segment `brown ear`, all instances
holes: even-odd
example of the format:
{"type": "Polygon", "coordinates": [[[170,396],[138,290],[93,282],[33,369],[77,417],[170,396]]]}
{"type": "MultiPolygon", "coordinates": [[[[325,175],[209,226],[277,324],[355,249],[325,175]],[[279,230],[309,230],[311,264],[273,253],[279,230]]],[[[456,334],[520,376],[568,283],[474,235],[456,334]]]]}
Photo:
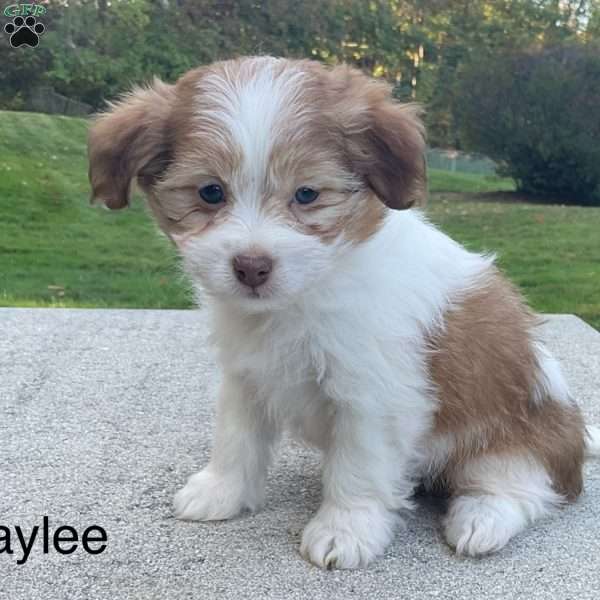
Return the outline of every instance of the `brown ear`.
{"type": "Polygon", "coordinates": [[[394,209],[404,209],[425,202],[426,194],[425,129],[420,117],[423,109],[415,103],[401,104],[392,99],[390,85],[369,78],[356,69],[345,66],[333,69],[330,73],[334,93],[331,98],[334,117],[340,125],[351,167],[387,206],[394,209]]]}
{"type": "Polygon", "coordinates": [[[102,202],[111,209],[119,209],[128,205],[132,178],[138,177],[141,187],[148,186],[166,166],[169,156],[169,142],[167,132],[167,122],[175,95],[174,87],[155,79],[151,86],[144,88],[136,88],[117,103],[112,104],[109,112],[97,116],[90,130],[88,140],[89,178],[92,188],[92,201],[102,202]]]}

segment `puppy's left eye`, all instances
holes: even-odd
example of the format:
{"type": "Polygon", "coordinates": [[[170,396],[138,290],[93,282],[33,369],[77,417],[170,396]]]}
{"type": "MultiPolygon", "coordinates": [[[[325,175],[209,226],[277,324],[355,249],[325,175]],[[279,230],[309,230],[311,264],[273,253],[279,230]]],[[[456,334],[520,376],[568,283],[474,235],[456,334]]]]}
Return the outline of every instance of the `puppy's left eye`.
{"type": "Polygon", "coordinates": [[[200,188],[198,192],[200,196],[205,202],[209,204],[214,205],[218,204],[224,201],[224,194],[223,190],[220,185],[216,184],[212,184],[200,188]]]}
{"type": "Polygon", "coordinates": [[[294,196],[296,201],[300,204],[309,204],[315,201],[319,197],[319,192],[311,188],[307,187],[302,187],[297,189],[294,196]]]}

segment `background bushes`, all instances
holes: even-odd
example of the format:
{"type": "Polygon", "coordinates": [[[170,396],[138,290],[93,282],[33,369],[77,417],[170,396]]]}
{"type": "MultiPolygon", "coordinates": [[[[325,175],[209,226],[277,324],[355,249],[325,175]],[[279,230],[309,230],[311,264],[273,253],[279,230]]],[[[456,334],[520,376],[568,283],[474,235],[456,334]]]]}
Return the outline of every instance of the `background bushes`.
{"type": "Polygon", "coordinates": [[[458,125],[464,145],[481,151],[500,162],[504,172],[515,180],[519,189],[526,193],[558,197],[564,202],[600,205],[600,47],[590,44],[586,45],[569,43],[555,47],[489,54],[467,65],[458,81],[457,104],[458,125]]]}

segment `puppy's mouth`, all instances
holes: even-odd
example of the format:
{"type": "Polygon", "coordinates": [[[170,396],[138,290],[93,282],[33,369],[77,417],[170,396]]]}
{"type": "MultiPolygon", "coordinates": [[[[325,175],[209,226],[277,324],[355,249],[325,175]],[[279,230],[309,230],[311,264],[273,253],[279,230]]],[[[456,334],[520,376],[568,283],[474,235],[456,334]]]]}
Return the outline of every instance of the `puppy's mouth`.
{"type": "Polygon", "coordinates": [[[261,298],[261,295],[259,291],[259,288],[250,288],[247,294],[247,297],[251,298],[255,298],[257,299],[261,298]]]}
{"type": "Polygon", "coordinates": [[[283,293],[274,286],[269,284],[263,285],[256,287],[239,286],[235,295],[235,301],[246,310],[261,312],[283,307],[289,302],[289,296],[283,293]]]}
{"type": "Polygon", "coordinates": [[[266,285],[262,285],[256,287],[240,286],[239,289],[241,297],[245,299],[256,300],[262,300],[270,298],[273,296],[272,290],[266,285]]]}

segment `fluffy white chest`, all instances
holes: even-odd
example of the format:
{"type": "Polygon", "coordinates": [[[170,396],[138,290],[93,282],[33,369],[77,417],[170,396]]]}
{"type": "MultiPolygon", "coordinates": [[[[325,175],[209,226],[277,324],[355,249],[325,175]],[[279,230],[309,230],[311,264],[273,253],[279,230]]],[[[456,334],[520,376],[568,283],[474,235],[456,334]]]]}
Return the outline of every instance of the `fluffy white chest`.
{"type": "Polygon", "coordinates": [[[328,281],[283,310],[255,314],[237,311],[222,304],[214,304],[214,339],[219,351],[219,359],[224,370],[244,379],[255,390],[256,398],[280,421],[304,420],[304,414],[323,416],[322,411],[331,412],[331,404],[380,415],[386,429],[420,413],[426,421],[434,407],[426,366],[424,343],[427,331],[437,326],[454,294],[473,280],[490,262],[468,253],[422,220],[418,214],[403,214],[391,218],[378,237],[358,249],[337,267],[328,281]]]}

